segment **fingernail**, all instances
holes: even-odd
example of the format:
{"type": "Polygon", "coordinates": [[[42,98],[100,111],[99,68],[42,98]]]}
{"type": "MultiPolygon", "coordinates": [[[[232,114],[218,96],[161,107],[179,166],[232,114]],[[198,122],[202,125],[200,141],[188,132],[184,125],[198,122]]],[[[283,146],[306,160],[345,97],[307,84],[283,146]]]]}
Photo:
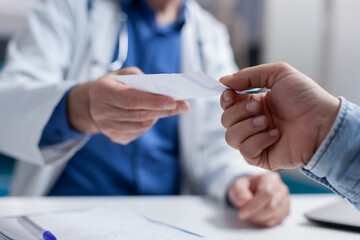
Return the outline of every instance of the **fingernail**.
{"type": "Polygon", "coordinates": [[[166,110],[170,110],[175,109],[177,105],[176,102],[166,102],[164,105],[164,109],[166,110]]]}
{"type": "Polygon", "coordinates": [[[270,135],[268,136],[274,137],[278,135],[278,130],[276,129],[272,129],[274,130],[270,130],[268,134],[270,135]]]}
{"type": "Polygon", "coordinates": [[[178,109],[179,113],[183,113],[188,111],[188,107],[186,105],[182,104],[181,104],[178,109]]]}
{"type": "Polygon", "coordinates": [[[246,110],[251,113],[251,112],[255,112],[258,108],[258,102],[256,101],[252,101],[246,104],[246,110]]]}
{"type": "Polygon", "coordinates": [[[251,214],[247,211],[244,211],[239,213],[239,218],[242,219],[247,219],[250,215],[251,214]]]}
{"type": "Polygon", "coordinates": [[[258,127],[263,126],[265,122],[265,117],[263,116],[259,116],[261,117],[256,117],[253,121],[254,126],[258,127]]]}
{"type": "Polygon", "coordinates": [[[228,75],[223,77],[219,80],[222,81],[220,80],[228,81],[232,79],[233,77],[233,75],[228,75]]]}
{"type": "Polygon", "coordinates": [[[228,91],[225,91],[223,95],[224,101],[228,102],[229,100],[230,102],[230,95],[228,91]]]}

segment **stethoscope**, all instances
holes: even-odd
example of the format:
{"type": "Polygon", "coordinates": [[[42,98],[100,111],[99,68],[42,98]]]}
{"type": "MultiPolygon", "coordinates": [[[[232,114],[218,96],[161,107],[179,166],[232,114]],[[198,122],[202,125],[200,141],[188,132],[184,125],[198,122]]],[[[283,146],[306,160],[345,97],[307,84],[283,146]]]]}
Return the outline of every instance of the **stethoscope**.
{"type": "MultiPolygon", "coordinates": [[[[121,11],[119,18],[119,28],[117,36],[118,36],[117,43],[112,60],[112,62],[106,67],[109,72],[117,71],[123,67],[127,58],[128,54],[129,43],[128,40],[128,34],[127,23],[128,17],[126,13],[122,12],[121,11]]],[[[87,4],[87,8],[89,16],[90,16],[93,10],[94,6],[94,1],[96,0],[88,0],[87,4]]],[[[95,60],[93,60],[93,63],[100,64],[95,60]]]]}
{"type": "MultiPolygon", "coordinates": [[[[128,35],[127,22],[128,18],[127,13],[121,12],[119,18],[119,29],[118,36],[117,45],[115,49],[112,61],[108,66],[103,66],[110,72],[117,71],[123,67],[128,55],[129,46],[128,35]]],[[[198,41],[199,51],[201,62],[202,71],[205,71],[203,51],[203,44],[198,35],[198,41]]],[[[94,8],[94,4],[95,0],[88,0],[87,5],[87,9],[90,17],[94,8]]],[[[196,20],[196,28],[199,29],[200,27],[196,20]]],[[[92,60],[97,64],[100,64],[96,60],[92,60]]],[[[199,34],[200,30],[197,30],[196,33],[199,34]]]]}

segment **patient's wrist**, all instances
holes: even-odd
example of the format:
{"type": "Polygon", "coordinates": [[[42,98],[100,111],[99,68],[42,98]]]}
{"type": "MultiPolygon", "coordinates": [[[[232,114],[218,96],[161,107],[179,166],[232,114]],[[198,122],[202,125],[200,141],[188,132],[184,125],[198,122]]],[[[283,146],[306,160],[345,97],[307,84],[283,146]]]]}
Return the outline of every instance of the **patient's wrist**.
{"type": "Polygon", "coordinates": [[[338,115],[341,103],[341,100],[329,94],[329,98],[327,98],[322,107],[323,109],[323,114],[320,114],[319,119],[320,125],[318,137],[317,142],[315,147],[315,151],[319,148],[322,142],[323,142],[330,131],[338,115]]]}

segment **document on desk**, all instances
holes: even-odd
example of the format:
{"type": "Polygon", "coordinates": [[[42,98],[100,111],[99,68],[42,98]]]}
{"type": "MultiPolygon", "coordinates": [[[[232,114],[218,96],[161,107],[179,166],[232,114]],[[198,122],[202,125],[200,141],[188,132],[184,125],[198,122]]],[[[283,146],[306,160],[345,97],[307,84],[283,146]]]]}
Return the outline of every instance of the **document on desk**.
{"type": "MultiPolygon", "coordinates": [[[[177,100],[186,100],[196,98],[216,96],[220,96],[224,90],[229,88],[215,79],[202,72],[195,72],[193,73],[171,74],[156,74],[134,75],[115,75],[114,78],[119,81],[131,87],[142,91],[169,96],[177,100]]],[[[252,89],[250,90],[240,91],[239,94],[243,94],[258,93],[258,89],[252,89]]]]}
{"type": "MultiPolygon", "coordinates": [[[[146,239],[159,240],[192,240],[207,239],[200,236],[180,229],[160,222],[155,221],[143,216],[118,208],[105,208],[100,208],[48,213],[27,216],[34,222],[40,226],[52,232],[57,239],[62,240],[120,240],[142,240],[146,239]]],[[[18,220],[18,217],[0,218],[0,239],[13,240],[39,240],[31,236],[18,220]]]]}

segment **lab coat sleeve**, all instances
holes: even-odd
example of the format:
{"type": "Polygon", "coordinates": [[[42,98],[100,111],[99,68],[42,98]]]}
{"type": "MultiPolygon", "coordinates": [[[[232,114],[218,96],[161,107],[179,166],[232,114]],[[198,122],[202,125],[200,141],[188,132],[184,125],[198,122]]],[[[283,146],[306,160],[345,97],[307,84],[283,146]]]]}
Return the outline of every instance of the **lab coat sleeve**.
{"type": "MultiPolygon", "coordinates": [[[[225,129],[221,124],[221,119],[222,111],[219,97],[194,100],[190,101],[192,109],[183,116],[181,123],[182,151],[185,170],[185,180],[189,186],[191,193],[204,194],[225,203],[228,189],[233,180],[242,176],[260,174],[267,172],[266,171],[253,166],[248,165],[239,152],[228,146],[225,140],[225,129]]],[[[198,22],[202,27],[199,31],[199,37],[201,42],[202,70],[217,79],[223,76],[239,71],[234,61],[234,57],[229,38],[226,28],[206,12],[202,12],[199,16],[198,22]]]]}
{"type": "Polygon", "coordinates": [[[182,127],[187,129],[181,132],[183,140],[183,158],[185,170],[183,171],[184,177],[185,184],[190,186],[190,193],[206,195],[221,202],[226,203],[227,192],[230,185],[234,180],[240,177],[265,173],[265,170],[249,165],[246,162],[239,152],[226,144],[225,137],[225,130],[221,125],[221,115],[222,111],[219,105],[219,97],[214,98],[191,101],[192,108],[182,120],[182,127]]]}
{"type": "Polygon", "coordinates": [[[28,18],[26,27],[9,43],[6,62],[3,71],[0,76],[0,130],[1,134],[0,143],[0,151],[17,159],[35,164],[59,164],[77,151],[86,139],[73,139],[41,150],[38,146],[44,128],[58,103],[68,89],[75,85],[75,80],[66,80],[68,64],[72,62],[73,50],[72,44],[76,41],[76,25],[74,20],[75,16],[74,12],[67,0],[49,0],[47,1],[40,1],[35,9],[28,18]]]}
{"type": "Polygon", "coordinates": [[[70,94],[71,89],[66,92],[66,93],[59,103],[56,107],[52,115],[46,125],[43,131],[41,139],[39,144],[40,148],[49,146],[77,138],[83,138],[85,135],[77,131],[71,127],[68,121],[67,107],[67,103],[69,92],[70,94]]]}

